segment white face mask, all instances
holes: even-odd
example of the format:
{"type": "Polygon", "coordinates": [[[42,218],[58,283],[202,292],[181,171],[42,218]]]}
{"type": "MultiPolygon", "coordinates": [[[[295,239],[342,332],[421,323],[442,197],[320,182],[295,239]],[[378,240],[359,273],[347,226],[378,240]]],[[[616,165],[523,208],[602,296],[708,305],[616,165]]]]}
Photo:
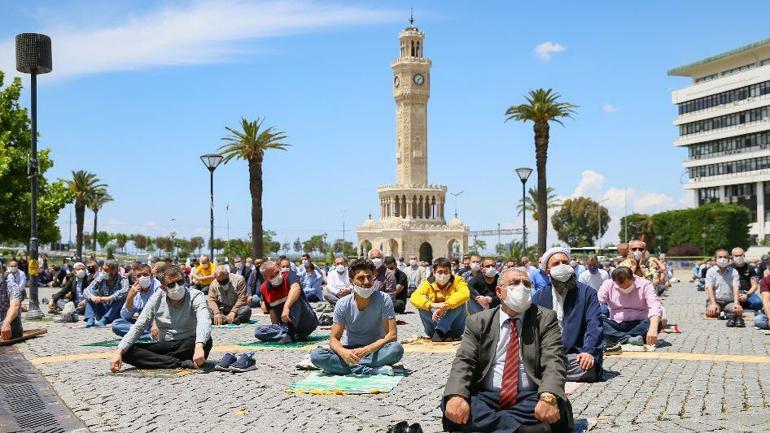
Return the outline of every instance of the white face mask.
{"type": "Polygon", "coordinates": [[[716,261],[717,266],[718,266],[721,268],[726,268],[729,264],[729,259],[723,257],[721,258],[717,258],[716,261]]]}
{"type": "Polygon", "coordinates": [[[137,281],[140,287],[144,289],[148,288],[150,286],[151,282],[151,277],[147,276],[141,276],[143,277],[139,277],[137,281]]]}
{"type": "Polygon", "coordinates": [[[446,284],[449,280],[450,279],[450,275],[448,274],[435,274],[435,278],[438,283],[442,285],[446,284]]]}
{"type": "Polygon", "coordinates": [[[481,267],[480,263],[476,262],[472,262],[470,265],[470,267],[471,271],[475,272],[479,271],[481,267]]]}
{"type": "Polygon", "coordinates": [[[496,274],[497,276],[497,270],[493,267],[488,267],[490,268],[485,268],[484,273],[485,276],[489,278],[493,278],[496,274]]]}
{"type": "Polygon", "coordinates": [[[507,307],[520,314],[526,311],[531,305],[531,289],[521,284],[507,287],[507,296],[504,302],[507,307]]]}
{"type": "Polygon", "coordinates": [[[365,299],[370,297],[373,293],[374,291],[374,287],[366,288],[353,285],[353,289],[356,295],[360,297],[365,299]]]}
{"type": "Polygon", "coordinates": [[[745,257],[743,256],[737,256],[733,258],[733,263],[738,266],[741,266],[745,264],[745,257]]]}
{"type": "Polygon", "coordinates": [[[283,279],[281,274],[279,274],[275,276],[270,280],[271,285],[276,286],[281,285],[283,279]]]}
{"type": "Polygon", "coordinates": [[[625,294],[629,294],[634,290],[636,289],[635,283],[630,284],[627,288],[623,288],[619,286],[617,286],[618,290],[625,294]]]}
{"type": "Polygon", "coordinates": [[[179,301],[184,297],[186,290],[183,286],[175,283],[173,286],[168,286],[166,292],[169,298],[175,301],[179,301]]]}
{"type": "Polygon", "coordinates": [[[410,260],[409,264],[413,267],[417,266],[417,261],[415,260],[410,260]]]}
{"type": "Polygon", "coordinates": [[[291,268],[281,268],[280,271],[281,274],[290,272],[291,268]]]}
{"type": "Polygon", "coordinates": [[[638,250],[637,251],[633,251],[633,258],[637,261],[641,260],[643,256],[643,252],[638,250]]]}
{"type": "Polygon", "coordinates": [[[383,264],[383,259],[381,258],[374,258],[373,257],[372,262],[376,268],[380,268],[383,264]]]}
{"type": "Polygon", "coordinates": [[[343,274],[344,273],[346,269],[345,266],[340,264],[336,266],[336,270],[339,274],[343,274]]]}
{"type": "Polygon", "coordinates": [[[309,264],[309,260],[305,259],[301,261],[303,262],[302,263],[303,267],[308,265],[309,264]]]}
{"type": "Polygon", "coordinates": [[[81,269],[76,272],[76,276],[78,279],[82,279],[85,278],[86,274],[86,271],[82,269],[81,269]]]}
{"type": "Polygon", "coordinates": [[[573,274],[574,270],[570,265],[566,264],[561,264],[549,270],[551,277],[558,281],[563,282],[568,281],[573,274]]]}
{"type": "Polygon", "coordinates": [[[8,271],[11,273],[16,273],[18,271],[18,267],[8,267],[8,271]]]}

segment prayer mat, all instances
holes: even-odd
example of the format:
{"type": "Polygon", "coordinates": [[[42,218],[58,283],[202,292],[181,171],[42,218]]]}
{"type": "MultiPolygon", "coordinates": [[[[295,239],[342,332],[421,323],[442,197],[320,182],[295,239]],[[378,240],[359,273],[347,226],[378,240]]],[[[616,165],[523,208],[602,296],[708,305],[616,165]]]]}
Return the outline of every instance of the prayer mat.
{"type": "Polygon", "coordinates": [[[236,329],[246,327],[257,323],[257,321],[251,320],[247,323],[237,324],[213,325],[210,326],[214,329],[236,329]]]}
{"type": "Polygon", "coordinates": [[[142,369],[130,368],[120,372],[119,376],[146,378],[177,378],[200,373],[206,371],[202,369],[184,369],[180,368],[176,369],[142,369]]]}
{"type": "MultiPolygon", "coordinates": [[[[80,346],[87,347],[117,347],[121,339],[113,339],[109,340],[101,341],[98,342],[81,344],[80,346]]],[[[153,343],[153,340],[145,340],[141,339],[137,340],[135,344],[142,344],[153,343]]]]}
{"type": "Polygon", "coordinates": [[[11,345],[39,336],[43,335],[47,333],[47,329],[43,328],[38,328],[34,329],[30,329],[24,330],[22,336],[14,339],[0,341],[0,346],[7,346],[11,345]]]}
{"type": "Polygon", "coordinates": [[[579,388],[584,384],[580,382],[566,382],[565,385],[565,395],[570,396],[579,388]]]}
{"type": "Polygon", "coordinates": [[[641,345],[625,344],[621,344],[622,352],[653,352],[657,349],[655,345],[641,345]]]}
{"type": "Polygon", "coordinates": [[[669,324],[660,331],[662,332],[672,334],[681,334],[681,331],[678,325],[674,324],[669,324]]]}
{"type": "Polygon", "coordinates": [[[278,349],[287,348],[295,348],[313,345],[319,342],[326,341],[329,339],[330,334],[326,333],[319,334],[312,334],[307,341],[298,341],[290,343],[267,342],[257,341],[236,343],[237,346],[245,347],[264,348],[278,349]]]}
{"type": "Polygon", "coordinates": [[[403,377],[403,375],[399,374],[391,376],[387,375],[350,375],[346,376],[326,374],[318,371],[313,371],[305,378],[291,385],[287,392],[298,394],[331,395],[344,395],[388,393],[397,386],[403,377]]]}
{"type": "Polygon", "coordinates": [[[400,341],[405,351],[410,352],[435,353],[455,353],[460,346],[460,341],[442,342],[433,342],[430,338],[415,336],[409,339],[400,341]]]}

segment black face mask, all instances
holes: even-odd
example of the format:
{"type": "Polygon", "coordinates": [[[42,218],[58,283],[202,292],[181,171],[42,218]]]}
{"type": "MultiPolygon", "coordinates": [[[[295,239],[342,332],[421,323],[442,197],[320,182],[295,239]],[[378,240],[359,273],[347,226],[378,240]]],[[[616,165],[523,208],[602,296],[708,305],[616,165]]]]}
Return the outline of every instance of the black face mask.
{"type": "Polygon", "coordinates": [[[227,279],[220,281],[221,280],[217,280],[220,285],[227,285],[229,283],[230,279],[228,277],[227,279]]]}
{"type": "Polygon", "coordinates": [[[97,272],[96,269],[97,268],[88,268],[89,273],[93,275],[94,274],[97,272]]]}

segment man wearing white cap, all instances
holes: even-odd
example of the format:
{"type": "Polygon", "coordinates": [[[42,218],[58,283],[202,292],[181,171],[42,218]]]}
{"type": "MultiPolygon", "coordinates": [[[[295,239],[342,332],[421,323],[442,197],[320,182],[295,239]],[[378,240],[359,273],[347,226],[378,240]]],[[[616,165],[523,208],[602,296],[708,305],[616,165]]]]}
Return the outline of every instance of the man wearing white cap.
{"type": "Polygon", "coordinates": [[[544,254],[540,264],[540,270],[550,277],[551,283],[550,288],[542,290],[532,296],[532,303],[555,311],[562,336],[567,359],[567,381],[593,382],[602,379],[602,358],[604,347],[604,337],[600,306],[596,290],[578,280],[570,263],[570,251],[564,248],[552,248],[544,254]]]}

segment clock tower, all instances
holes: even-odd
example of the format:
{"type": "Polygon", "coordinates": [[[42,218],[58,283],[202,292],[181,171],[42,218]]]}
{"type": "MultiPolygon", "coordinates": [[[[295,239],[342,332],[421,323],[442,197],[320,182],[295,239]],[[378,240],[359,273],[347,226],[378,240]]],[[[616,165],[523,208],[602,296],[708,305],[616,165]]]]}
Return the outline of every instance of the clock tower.
{"type": "Polygon", "coordinates": [[[408,26],[398,34],[400,51],[399,57],[390,63],[393,73],[392,89],[396,105],[396,184],[379,186],[379,220],[374,220],[371,215],[357,230],[359,252],[363,255],[373,248],[379,248],[385,256],[406,257],[413,254],[430,263],[435,257],[458,257],[467,250],[469,230],[457,216],[448,221],[445,214],[446,195],[447,189],[446,185],[430,184],[428,180],[427,104],[430,94],[430,79],[431,61],[424,56],[424,33],[414,26],[414,22],[411,18],[408,26]]]}
{"type": "Polygon", "coordinates": [[[413,20],[410,20],[410,25],[399,34],[400,56],[390,65],[394,73],[393,82],[393,93],[396,104],[396,184],[401,185],[422,186],[427,184],[427,104],[430,93],[430,75],[431,61],[424,57],[424,33],[413,25],[413,20]]]}

